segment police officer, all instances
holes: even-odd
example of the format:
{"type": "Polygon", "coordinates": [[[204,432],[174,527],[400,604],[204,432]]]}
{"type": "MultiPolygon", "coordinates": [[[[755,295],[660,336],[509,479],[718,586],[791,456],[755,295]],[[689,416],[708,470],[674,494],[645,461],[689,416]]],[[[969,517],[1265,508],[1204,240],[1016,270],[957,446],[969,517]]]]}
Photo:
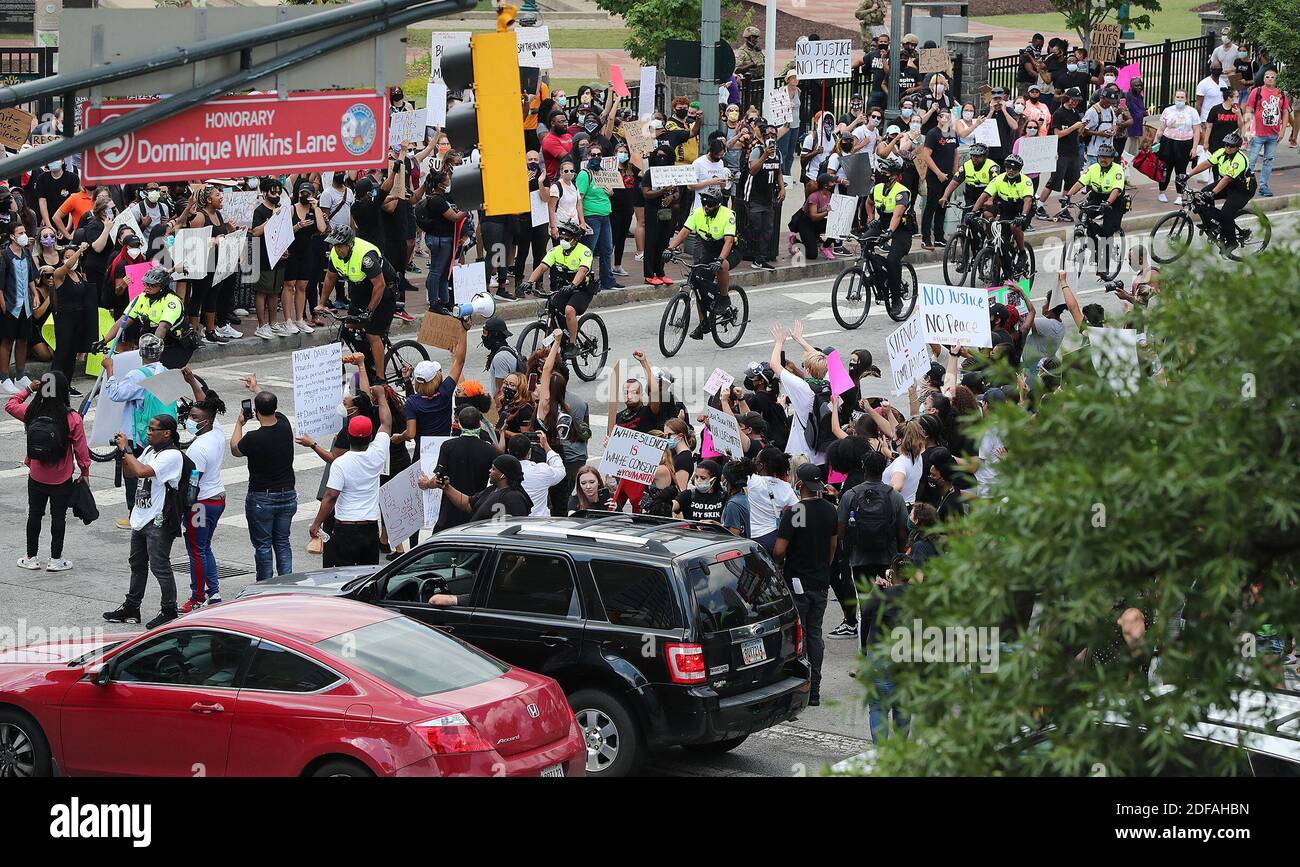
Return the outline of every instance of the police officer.
{"type": "Polygon", "coordinates": [[[1115,162],[1116,152],[1111,144],[1104,144],[1098,151],[1098,161],[1087,168],[1062,199],[1062,205],[1068,204],[1071,197],[1083,187],[1088,187],[1088,203],[1092,205],[1103,204],[1102,225],[1098,229],[1092,221],[1088,221],[1087,230],[1090,237],[1097,235],[1106,238],[1112,237],[1120,228],[1124,208],[1125,188],[1125,176],[1123,168],[1115,162]]]}
{"type": "Polygon", "coordinates": [[[398,284],[397,276],[391,264],[386,261],[376,245],[356,237],[352,228],[348,226],[333,227],[325,239],[330,248],[327,267],[321,290],[321,297],[329,298],[337,280],[342,277],[348,290],[349,314],[362,320],[367,336],[375,372],[381,378],[384,370],[382,337],[387,335],[396,311],[395,288],[398,284]]]}
{"type": "Polygon", "coordinates": [[[112,326],[102,341],[92,345],[91,352],[101,352],[112,341],[127,320],[138,320],[146,331],[150,331],[162,341],[164,347],[159,360],[166,369],[179,369],[186,366],[198,345],[197,334],[185,316],[185,304],[175,292],[171,271],[164,267],[155,265],[143,277],[143,292],[129,305],[124,318],[112,326]]]}
{"type": "Polygon", "coordinates": [[[1024,250],[1024,230],[1030,223],[1034,200],[1034,192],[1032,182],[1022,174],[1023,160],[1018,154],[1011,154],[1005,158],[1003,165],[1004,171],[990,182],[975,204],[976,209],[983,209],[986,217],[1013,221],[1011,231],[1022,254],[1024,250]]]}
{"type": "Polygon", "coordinates": [[[939,203],[941,207],[946,207],[952,194],[961,183],[965,183],[964,195],[966,208],[970,210],[988,184],[1001,170],[999,165],[988,157],[989,149],[984,143],[975,142],[970,146],[967,159],[962,163],[957,172],[950,180],[939,203]]]}
{"type": "Polygon", "coordinates": [[[911,248],[915,222],[911,192],[901,181],[906,166],[900,157],[890,156],[881,161],[881,169],[888,175],[885,180],[874,185],[867,199],[868,214],[871,222],[865,234],[869,242],[878,239],[879,246],[889,248],[886,258],[889,289],[888,310],[891,315],[896,315],[902,311],[901,263],[911,248]]]}
{"type": "Polygon", "coordinates": [[[564,311],[569,340],[563,351],[564,358],[570,360],[577,358],[577,318],[584,313],[595,295],[589,276],[593,262],[592,250],[578,240],[585,234],[580,226],[569,220],[558,226],[559,244],[551,249],[537,266],[521,289],[528,292],[549,271],[553,269],[551,287],[556,293],[550,301],[555,309],[564,311]]]}
{"type": "Polygon", "coordinates": [[[1222,207],[1207,206],[1204,211],[1205,218],[1217,221],[1223,242],[1230,248],[1240,243],[1235,218],[1245,207],[1257,190],[1255,175],[1249,170],[1249,161],[1241,151],[1242,137],[1235,131],[1223,136],[1222,147],[1199,164],[1188,170],[1193,175],[1212,167],[1215,181],[1202,192],[1210,192],[1215,199],[1222,199],[1224,203],[1222,207]]]}
{"type": "MultiPolygon", "coordinates": [[[[724,206],[725,195],[719,188],[708,188],[700,191],[701,206],[694,211],[670,243],[664,254],[665,261],[671,256],[671,252],[680,246],[690,233],[696,235],[695,257],[696,265],[715,260],[718,273],[718,294],[713,301],[713,313],[724,313],[730,308],[729,283],[730,260],[736,237],[736,219],[734,211],[724,206]]],[[[701,305],[699,309],[700,322],[690,335],[694,339],[701,339],[710,323],[708,314],[701,305]]]]}

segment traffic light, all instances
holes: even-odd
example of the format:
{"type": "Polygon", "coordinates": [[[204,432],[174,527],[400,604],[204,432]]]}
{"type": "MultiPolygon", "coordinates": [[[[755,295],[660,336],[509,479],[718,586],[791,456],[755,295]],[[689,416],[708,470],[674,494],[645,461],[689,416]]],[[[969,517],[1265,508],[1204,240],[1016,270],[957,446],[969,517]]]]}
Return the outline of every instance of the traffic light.
{"type": "Polygon", "coordinates": [[[459,149],[479,148],[481,160],[478,169],[460,165],[453,171],[451,193],[457,205],[464,210],[482,209],[490,216],[524,213],[530,209],[523,129],[522,95],[519,79],[517,39],[514,32],[476,33],[468,46],[450,47],[441,58],[442,77],[450,91],[473,88],[473,103],[463,102],[447,112],[444,129],[453,147],[459,149]]]}

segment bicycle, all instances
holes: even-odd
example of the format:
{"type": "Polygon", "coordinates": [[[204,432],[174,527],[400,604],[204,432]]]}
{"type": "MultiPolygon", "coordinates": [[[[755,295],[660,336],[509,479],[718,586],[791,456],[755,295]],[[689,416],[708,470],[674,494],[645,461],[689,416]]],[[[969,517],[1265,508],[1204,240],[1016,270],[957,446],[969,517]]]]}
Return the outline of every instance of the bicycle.
{"type": "MultiPolygon", "coordinates": [[[[1074,221],[1074,228],[1063,249],[1063,268],[1080,280],[1091,264],[1096,265],[1095,275],[1103,282],[1113,280],[1123,264],[1124,234],[1122,228],[1109,238],[1099,235],[1102,216],[1107,206],[1103,203],[1073,203],[1068,196],[1061,196],[1061,210],[1051,219],[1057,222],[1074,221]],[[1098,244],[1102,239],[1108,243],[1106,249],[1109,268],[1103,269],[1101,265],[1098,244]],[[1119,246],[1114,248],[1117,237],[1119,246]]],[[[1114,207],[1122,207],[1122,203],[1117,203],[1114,207]]]]}
{"type": "MultiPolygon", "coordinates": [[[[742,288],[732,285],[729,290],[730,305],[724,310],[715,310],[713,306],[715,299],[716,275],[721,268],[721,260],[688,265],[688,290],[680,290],[670,299],[662,317],[659,332],[659,346],[664,357],[672,357],[681,349],[689,330],[694,300],[700,309],[707,311],[705,321],[711,332],[715,343],[722,348],[731,348],[739,342],[748,324],[749,307],[747,296],[742,288]]],[[[666,261],[679,261],[682,257],[676,250],[666,261]]]]}
{"type": "Polygon", "coordinates": [[[1249,209],[1257,224],[1254,228],[1239,222],[1245,211],[1233,218],[1237,234],[1237,243],[1231,246],[1225,241],[1219,223],[1208,214],[1208,209],[1213,206],[1213,194],[1206,190],[1186,192],[1186,178],[1180,178],[1175,182],[1183,202],[1176,211],[1163,217],[1151,230],[1151,256],[1157,263],[1166,264],[1175,261],[1187,252],[1193,239],[1198,232],[1218,247],[1221,254],[1234,261],[1241,261],[1249,255],[1266,250],[1271,239],[1271,223],[1256,204],[1249,209]],[[1198,223],[1193,216],[1201,218],[1198,223]]]}
{"type": "Polygon", "coordinates": [[[368,337],[364,329],[365,321],[356,315],[327,311],[339,324],[337,340],[352,352],[361,354],[365,360],[367,375],[373,384],[391,385],[409,396],[409,384],[402,374],[405,369],[412,368],[421,361],[429,360],[428,350],[416,340],[403,340],[393,343],[387,333],[380,336],[381,344],[385,350],[384,373],[382,380],[375,372],[368,337]]]}
{"type": "MultiPolygon", "coordinates": [[[[537,287],[528,286],[525,291],[541,295],[537,310],[537,319],[522,330],[517,341],[516,348],[520,355],[526,359],[539,349],[547,346],[550,335],[557,329],[564,333],[562,349],[570,343],[564,310],[556,304],[561,292],[574,289],[571,283],[566,283],[550,294],[540,294],[537,287]]],[[[572,368],[579,378],[586,382],[593,382],[605,365],[609,350],[608,332],[600,316],[588,310],[577,321],[576,355],[571,359],[572,368]]]]}
{"type": "Polygon", "coordinates": [[[879,238],[862,235],[852,235],[859,245],[859,253],[856,261],[837,276],[832,288],[832,308],[836,321],[845,329],[856,329],[865,321],[871,302],[871,292],[866,291],[868,284],[873,290],[877,301],[884,305],[889,318],[897,322],[905,321],[915,309],[918,292],[917,276],[913,267],[908,261],[901,262],[900,286],[901,305],[897,314],[890,309],[889,300],[887,256],[875,246],[879,238]],[[857,303],[861,304],[861,312],[855,312],[857,303]]]}
{"type": "Polygon", "coordinates": [[[1026,241],[1022,256],[1010,230],[1013,220],[1007,219],[992,220],[991,244],[986,245],[976,258],[972,270],[975,280],[986,286],[994,286],[1004,282],[1016,282],[1026,278],[1032,285],[1036,272],[1036,262],[1033,247],[1026,241]]]}
{"type": "Polygon", "coordinates": [[[943,266],[944,277],[947,284],[956,286],[965,285],[965,281],[972,276],[972,263],[988,242],[988,221],[978,214],[971,212],[971,207],[960,207],[962,214],[957,228],[948,238],[944,249],[943,266]]]}

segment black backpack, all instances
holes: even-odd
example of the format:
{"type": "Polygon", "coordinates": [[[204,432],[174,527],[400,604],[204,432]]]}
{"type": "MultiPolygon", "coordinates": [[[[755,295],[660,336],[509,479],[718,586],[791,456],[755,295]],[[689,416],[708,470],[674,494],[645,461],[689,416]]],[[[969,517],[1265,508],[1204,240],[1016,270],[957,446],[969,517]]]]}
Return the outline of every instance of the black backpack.
{"type": "Polygon", "coordinates": [[[850,512],[850,533],[853,546],[859,550],[876,551],[891,548],[891,540],[897,531],[890,494],[893,488],[883,483],[866,483],[858,487],[850,512]]]}
{"type": "Polygon", "coordinates": [[[59,428],[53,418],[47,415],[42,415],[29,420],[26,426],[27,456],[31,460],[43,463],[55,463],[63,459],[66,454],[68,445],[66,436],[59,428]]]}
{"type": "Polygon", "coordinates": [[[176,489],[172,489],[169,485],[165,485],[165,497],[162,515],[162,530],[174,536],[180,535],[183,527],[189,518],[198,499],[198,482],[195,463],[182,451],[182,466],[176,489]]]}
{"type": "Polygon", "coordinates": [[[825,383],[821,387],[813,389],[813,406],[804,424],[805,438],[810,449],[817,453],[823,452],[834,439],[831,417],[832,407],[832,392],[829,383],[825,383]]]}
{"type": "Polygon", "coordinates": [[[491,353],[488,360],[487,368],[490,372],[493,363],[497,354],[502,351],[506,351],[515,357],[515,372],[524,374],[527,370],[527,365],[525,360],[521,354],[513,347],[506,342],[491,353]]]}
{"type": "Polygon", "coordinates": [[[435,218],[440,215],[435,214],[432,209],[432,203],[429,197],[425,196],[414,208],[414,217],[417,227],[426,234],[430,234],[442,227],[435,222],[435,218]]]}

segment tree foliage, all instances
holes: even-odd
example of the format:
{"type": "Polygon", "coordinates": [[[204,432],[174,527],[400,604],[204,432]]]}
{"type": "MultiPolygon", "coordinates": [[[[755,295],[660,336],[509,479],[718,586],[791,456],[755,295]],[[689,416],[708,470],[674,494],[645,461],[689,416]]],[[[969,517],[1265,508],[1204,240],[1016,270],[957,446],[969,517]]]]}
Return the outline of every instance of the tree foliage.
{"type": "Polygon", "coordinates": [[[1293,92],[1300,87],[1300,29],[1296,26],[1300,18],[1300,0],[1275,0],[1262,4],[1245,0],[1221,0],[1219,10],[1229,21],[1238,44],[1267,48],[1273,60],[1281,65],[1279,86],[1293,92]]]}
{"type": "Polygon", "coordinates": [[[1135,31],[1150,28],[1152,24],[1150,14],[1134,14],[1140,11],[1151,12],[1161,12],[1161,6],[1158,0],[1052,0],[1053,5],[1061,15],[1065,17],[1067,25],[1077,33],[1082,43],[1088,44],[1093,27],[1111,20],[1117,20],[1119,8],[1127,1],[1130,11],[1129,24],[1135,31]]]}
{"type": "MultiPolygon", "coordinates": [[[[899,623],[963,627],[997,626],[1011,622],[1029,597],[1038,604],[1033,627],[1002,627],[1003,652],[995,673],[949,662],[893,663],[900,706],[913,717],[911,739],[882,738],[875,773],[917,775],[1148,774],[1173,760],[1183,732],[1213,707],[1235,708],[1242,691],[1281,683],[1277,658],[1254,652],[1249,636],[1271,623],[1282,637],[1300,631],[1300,599],[1294,587],[1300,542],[1300,421],[1296,383],[1300,381],[1300,267],[1293,251],[1274,249],[1240,264],[1209,257],[1166,274],[1160,304],[1133,316],[1132,325],[1155,336],[1168,385],[1144,380],[1136,396],[1121,397],[1095,377],[1075,377],[1032,416],[1010,405],[991,420],[1005,433],[1006,457],[997,464],[998,494],[949,527],[945,553],[927,564],[923,583],[908,587],[899,623]],[[1151,624],[1135,654],[1159,660],[1151,680],[1133,657],[1110,666],[1075,659],[1081,647],[1099,648],[1116,639],[1116,617],[1128,605],[1149,613],[1151,624]],[[1110,713],[1146,728],[1141,738],[1115,744],[1113,728],[1095,724],[1110,713]],[[1052,733],[1033,751],[1009,746],[1028,732],[1052,733]],[[1262,594],[1248,599],[1248,586],[1262,585],[1262,594]]],[[[890,653],[889,635],[876,653],[890,653]]]]}
{"type": "MultiPolygon", "coordinates": [[[[605,11],[622,16],[628,32],[625,43],[626,51],[643,65],[658,65],[662,60],[667,39],[700,40],[701,0],[601,0],[597,0],[597,6],[605,11]]],[[[721,38],[733,43],[748,19],[740,20],[733,12],[742,6],[737,0],[722,0],[721,38]]]]}

